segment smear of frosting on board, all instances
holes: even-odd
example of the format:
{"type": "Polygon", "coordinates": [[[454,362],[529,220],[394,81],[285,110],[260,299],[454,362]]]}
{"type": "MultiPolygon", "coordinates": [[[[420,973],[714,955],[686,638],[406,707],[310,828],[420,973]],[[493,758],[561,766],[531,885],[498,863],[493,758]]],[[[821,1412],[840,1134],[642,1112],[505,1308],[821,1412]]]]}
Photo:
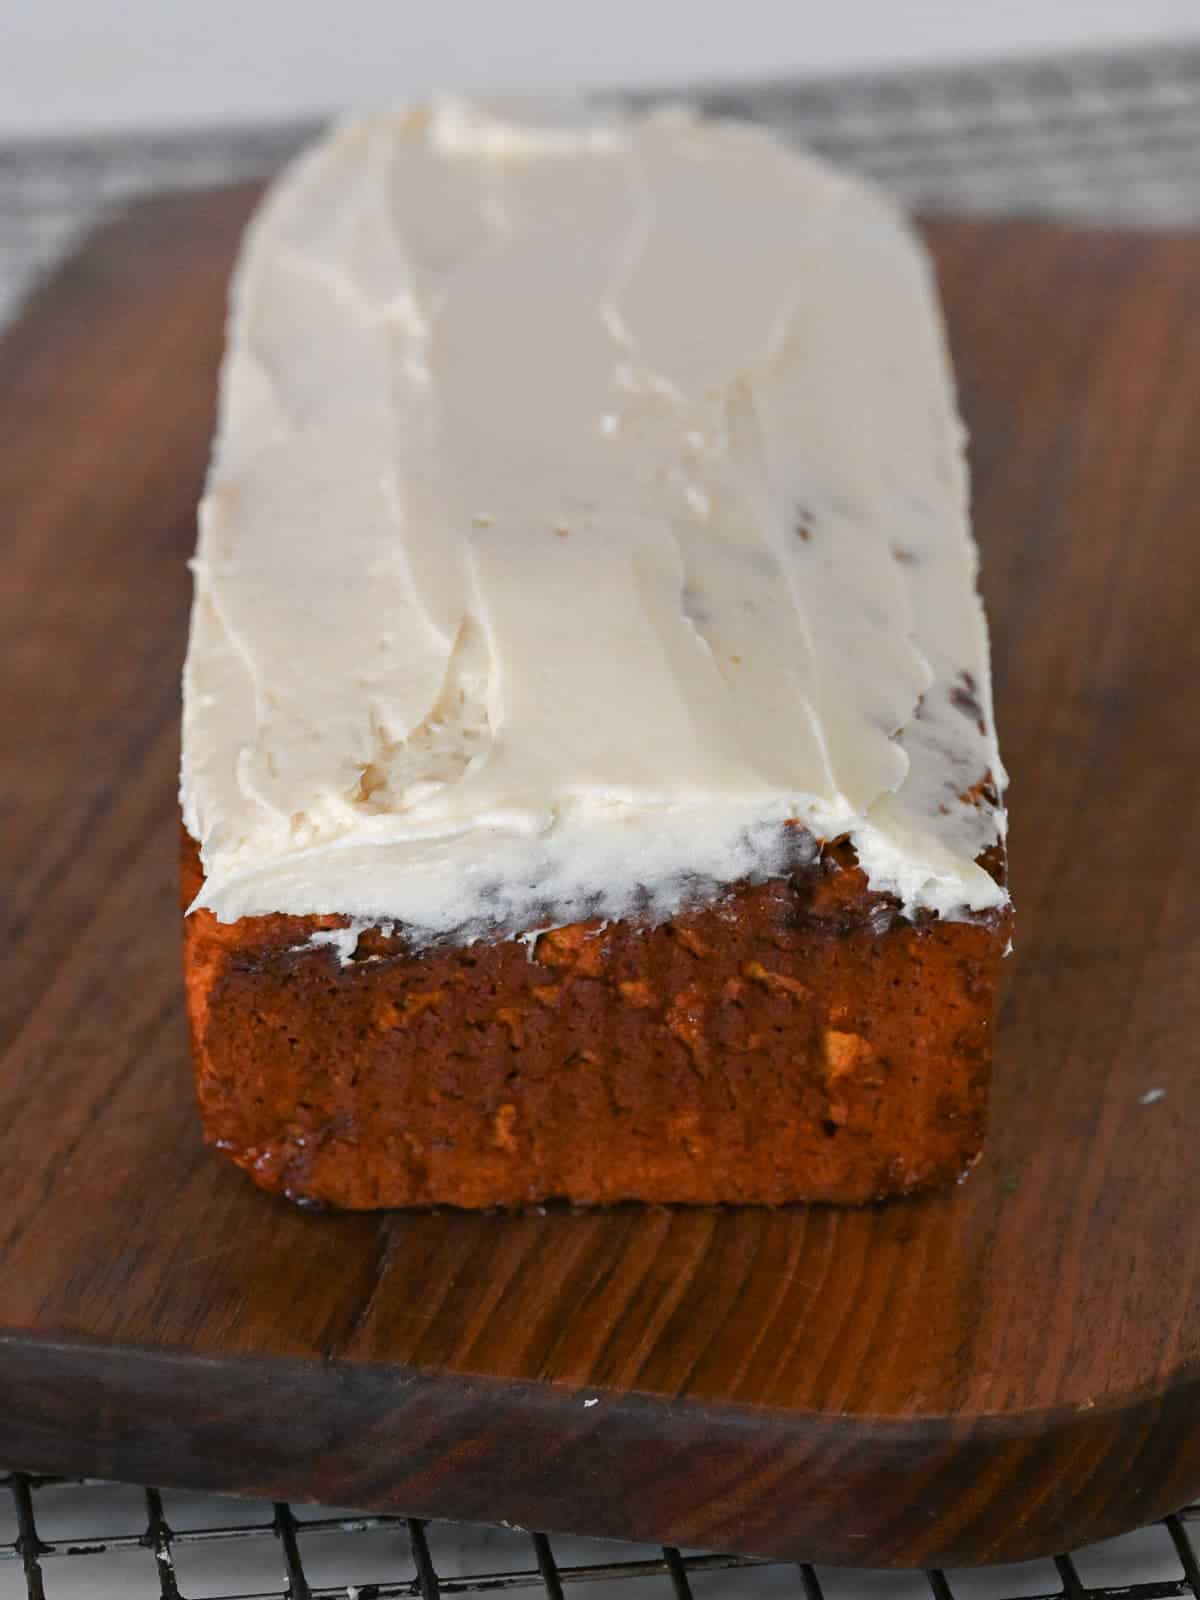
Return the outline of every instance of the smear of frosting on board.
{"type": "Polygon", "coordinates": [[[233,285],[216,446],[201,515],[185,693],[182,799],[187,827],[201,843],[206,882],[198,902],[226,920],[263,912],[336,913],[465,938],[590,915],[665,917],[695,895],[785,870],[802,823],[817,838],[850,834],[874,886],[952,918],[1000,904],[1005,895],[975,859],[1001,835],[1004,813],[982,784],[1002,785],[959,425],[929,263],[910,229],[878,192],[754,129],[669,110],[633,121],[513,113],[449,102],[347,125],[322,141],[278,180],[249,229],[233,285]]]}

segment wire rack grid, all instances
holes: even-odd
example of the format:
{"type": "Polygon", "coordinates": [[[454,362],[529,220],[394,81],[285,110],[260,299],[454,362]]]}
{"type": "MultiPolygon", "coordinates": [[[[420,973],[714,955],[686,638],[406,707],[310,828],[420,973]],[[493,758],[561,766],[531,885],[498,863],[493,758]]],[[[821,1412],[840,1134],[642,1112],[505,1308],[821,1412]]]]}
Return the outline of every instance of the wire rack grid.
{"type": "MultiPolygon", "coordinates": [[[[738,1556],[555,1539],[514,1528],[493,1530],[505,1543],[502,1563],[488,1565],[496,1543],[483,1539],[465,1553],[456,1527],[396,1515],[332,1513],[276,1503],[256,1520],[227,1520],[206,1525],[173,1526],[167,1503],[172,1496],[155,1488],[126,1489],[125,1532],[85,1516],[74,1537],[57,1514],[55,1532],[39,1525],[43,1499],[64,1487],[74,1491],[74,1505],[119,1486],[10,1472],[0,1475],[0,1488],[11,1500],[10,1541],[0,1543],[0,1596],[5,1600],[57,1600],[58,1595],[156,1597],[160,1600],[384,1600],[400,1596],[434,1600],[455,1595],[536,1594],[554,1599],[605,1592],[617,1581],[639,1585],[621,1593],[686,1600],[747,1595],[794,1595],[799,1600],[842,1600],[851,1595],[869,1595],[872,1600],[1115,1600],[1200,1600],[1200,1566],[1188,1525],[1200,1522],[1200,1505],[1191,1506],[1155,1525],[1163,1544],[1155,1559],[1141,1558],[1148,1575],[1130,1582],[1128,1568],[1109,1569],[1116,1582],[1088,1582],[1082,1556],[1060,1555],[1051,1561],[953,1574],[936,1569],[918,1573],[850,1573],[738,1556]],[[253,1590],[193,1586],[181,1572],[183,1554],[223,1545],[243,1564],[246,1550],[257,1545],[277,1570],[278,1581],[253,1590]],[[389,1533],[392,1575],[355,1582],[355,1537],[389,1533]],[[321,1544],[320,1574],[312,1570],[308,1551],[321,1544]],[[132,1525],[129,1495],[140,1502],[139,1526],[132,1525]],[[97,1560],[121,1561],[106,1575],[94,1567],[97,1560]],[[78,1581],[84,1562],[94,1563],[90,1580],[78,1581]],[[591,1559],[575,1559],[580,1547],[591,1559]],[[1162,1575],[1172,1564],[1178,1575],[1162,1575]]],[[[203,1507],[233,1511],[240,1502],[207,1499],[203,1507]]]]}

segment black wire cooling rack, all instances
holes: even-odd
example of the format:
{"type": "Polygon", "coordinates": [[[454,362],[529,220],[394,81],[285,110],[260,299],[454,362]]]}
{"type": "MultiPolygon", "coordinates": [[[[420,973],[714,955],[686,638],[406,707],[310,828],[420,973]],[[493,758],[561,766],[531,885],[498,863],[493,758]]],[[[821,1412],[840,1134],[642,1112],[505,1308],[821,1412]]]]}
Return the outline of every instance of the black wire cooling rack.
{"type": "Polygon", "coordinates": [[[378,1600],[404,1596],[430,1600],[456,1595],[530,1593],[550,1597],[591,1595],[622,1581],[640,1586],[622,1595],[731,1600],[753,1595],[794,1596],[801,1600],[1047,1600],[1200,1600],[1200,1565],[1188,1528],[1200,1520],[1198,1504],[1129,1539],[1113,1542],[1125,1559],[1096,1560],[1103,1547],[1043,1562],[957,1573],[855,1573],[727,1555],[606,1544],[597,1560],[597,1544],[509,1528],[493,1531],[505,1542],[497,1565],[497,1545],[473,1531],[401,1516],[330,1513],[278,1503],[257,1520],[236,1520],[237,1501],[204,1499],[204,1510],[225,1508],[228,1520],[195,1526],[194,1507],[181,1526],[172,1525],[170,1493],[12,1472],[0,1475],[0,1488],[11,1499],[11,1541],[0,1543],[0,1600],[59,1600],[59,1596],[91,1600],[158,1596],[158,1600],[378,1600]],[[267,1588],[212,1588],[210,1578],[187,1579],[183,1557],[219,1546],[240,1559],[251,1549],[270,1558],[249,1563],[250,1582],[273,1564],[279,1579],[267,1588]],[[125,1498],[122,1511],[110,1510],[114,1530],[97,1533],[94,1507],[73,1538],[57,1511],[55,1535],[38,1525],[44,1502],[63,1487],[74,1491],[73,1509],[115,1489],[125,1498]],[[390,1576],[355,1582],[361,1540],[381,1533],[389,1535],[390,1576]],[[1137,1541],[1156,1533],[1162,1546],[1152,1552],[1137,1541]],[[580,1561],[571,1554],[582,1548],[594,1558],[580,1561]]]}

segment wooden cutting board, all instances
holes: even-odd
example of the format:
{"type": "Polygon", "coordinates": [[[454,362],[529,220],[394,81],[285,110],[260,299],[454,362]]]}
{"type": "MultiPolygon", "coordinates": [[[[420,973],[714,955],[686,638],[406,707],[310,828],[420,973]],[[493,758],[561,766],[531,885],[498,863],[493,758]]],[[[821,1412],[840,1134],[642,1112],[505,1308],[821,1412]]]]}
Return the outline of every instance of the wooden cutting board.
{"type": "Polygon", "coordinates": [[[1001,735],[1014,777],[1012,855],[1020,927],[998,1042],[993,1127],[985,1161],[957,1190],[867,1211],[619,1209],[600,1214],[319,1216],[267,1199],[197,1139],[180,991],[175,873],[178,676],[185,635],[194,511],[210,437],[226,275],[252,195],[244,191],[155,201],[95,238],[39,296],[0,348],[0,949],[0,1456],[22,1466],[862,1565],[956,1563],[1040,1554],[1120,1531],[1183,1504],[1200,1484],[1200,240],[970,222],[932,225],[973,446],[978,525],[995,643],[1001,735]]]}

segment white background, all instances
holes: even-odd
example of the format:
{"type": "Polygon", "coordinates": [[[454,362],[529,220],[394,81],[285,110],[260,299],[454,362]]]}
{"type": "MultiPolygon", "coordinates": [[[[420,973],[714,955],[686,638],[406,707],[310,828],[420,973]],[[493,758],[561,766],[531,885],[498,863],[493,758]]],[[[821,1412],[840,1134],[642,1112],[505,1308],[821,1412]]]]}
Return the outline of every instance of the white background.
{"type": "Polygon", "coordinates": [[[291,116],[342,107],[386,104],[437,87],[534,89],[572,84],[668,84],[707,78],[811,74],[827,71],[1200,35],[1200,0],[0,0],[0,135],[191,124],[291,116]]]}

